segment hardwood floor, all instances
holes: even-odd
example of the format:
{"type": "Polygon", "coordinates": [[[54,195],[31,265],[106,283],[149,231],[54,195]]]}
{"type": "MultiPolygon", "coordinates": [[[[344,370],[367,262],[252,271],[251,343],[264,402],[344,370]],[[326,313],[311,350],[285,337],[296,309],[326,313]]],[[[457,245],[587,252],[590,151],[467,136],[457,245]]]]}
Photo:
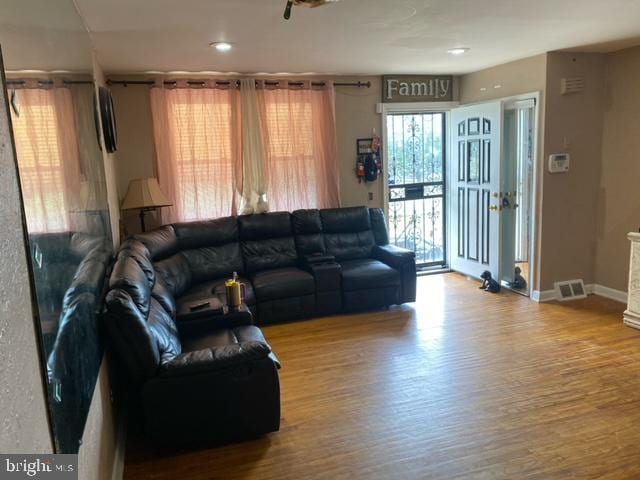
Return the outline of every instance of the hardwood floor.
{"type": "Polygon", "coordinates": [[[419,278],[419,302],[385,311],[299,322],[265,328],[265,334],[281,360],[282,414],[281,431],[254,441],[186,453],[155,457],[132,441],[126,460],[125,479],[134,479],[453,479],[462,478],[493,479],[640,478],[640,332],[622,325],[623,305],[600,297],[559,304],[538,304],[514,293],[488,294],[477,289],[478,283],[453,273],[419,278]]]}

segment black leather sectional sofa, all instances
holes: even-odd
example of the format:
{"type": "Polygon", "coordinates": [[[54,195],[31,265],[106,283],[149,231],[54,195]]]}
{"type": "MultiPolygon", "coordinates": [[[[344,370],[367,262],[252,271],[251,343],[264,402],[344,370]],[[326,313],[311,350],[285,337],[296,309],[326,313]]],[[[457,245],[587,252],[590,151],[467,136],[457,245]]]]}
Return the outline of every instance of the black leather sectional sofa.
{"type": "Polygon", "coordinates": [[[217,296],[224,300],[224,282],[236,271],[247,288],[246,302],[260,324],[342,312],[378,308],[415,300],[416,288],[415,256],[412,252],[389,245],[384,217],[381,209],[351,208],[269,213],[169,225],[129,238],[121,247],[110,279],[105,318],[113,344],[140,393],[147,431],[155,443],[177,443],[252,435],[277,430],[280,416],[277,364],[260,330],[255,325],[211,325],[186,335],[177,312],[184,311],[184,305],[217,296]]]}
{"type": "Polygon", "coordinates": [[[385,221],[381,210],[362,207],[319,210],[299,210],[292,213],[283,212],[223,218],[207,221],[168,225],[148,233],[137,235],[130,241],[142,243],[146,247],[155,270],[179,307],[184,303],[211,297],[211,291],[224,298],[224,281],[237,271],[247,290],[246,301],[261,324],[310,317],[315,315],[378,308],[415,300],[416,284],[415,256],[413,252],[389,245],[385,221]]]}

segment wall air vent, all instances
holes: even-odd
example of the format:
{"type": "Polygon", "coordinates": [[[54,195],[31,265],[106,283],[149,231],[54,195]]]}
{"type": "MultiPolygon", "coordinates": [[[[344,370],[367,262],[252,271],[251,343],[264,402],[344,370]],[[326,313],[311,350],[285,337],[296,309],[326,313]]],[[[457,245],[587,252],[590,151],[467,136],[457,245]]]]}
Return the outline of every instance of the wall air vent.
{"type": "Polygon", "coordinates": [[[563,95],[579,93],[584,90],[584,77],[572,77],[570,78],[562,78],[561,81],[560,93],[563,95]]]}
{"type": "Polygon", "coordinates": [[[583,279],[576,279],[567,281],[557,282],[554,284],[556,292],[556,298],[561,301],[571,300],[576,299],[582,298],[586,298],[587,294],[584,284],[583,279]]]}

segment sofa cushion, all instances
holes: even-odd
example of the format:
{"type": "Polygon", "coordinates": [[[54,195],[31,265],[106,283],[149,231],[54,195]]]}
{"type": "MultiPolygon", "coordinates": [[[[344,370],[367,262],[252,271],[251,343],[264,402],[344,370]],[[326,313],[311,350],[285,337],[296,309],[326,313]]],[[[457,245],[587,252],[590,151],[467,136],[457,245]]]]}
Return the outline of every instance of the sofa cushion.
{"type": "Polygon", "coordinates": [[[383,210],[379,208],[372,208],[369,210],[370,216],[371,226],[375,239],[375,243],[378,245],[387,245],[389,242],[388,233],[387,229],[386,222],[383,210]]]}
{"type": "Polygon", "coordinates": [[[336,233],[359,232],[371,229],[370,216],[367,207],[360,207],[338,208],[320,210],[323,232],[328,233],[336,233]]]}
{"type": "Polygon", "coordinates": [[[364,259],[370,257],[372,248],[375,244],[374,236],[372,231],[369,210],[365,207],[328,209],[320,210],[320,214],[322,222],[324,242],[327,254],[332,255],[338,260],[345,260],[364,259]]]}
{"type": "Polygon", "coordinates": [[[285,237],[268,239],[245,241],[242,244],[242,252],[245,262],[246,272],[252,273],[264,270],[289,267],[295,266],[298,258],[293,237],[285,237]]]}
{"type": "Polygon", "coordinates": [[[295,237],[295,244],[299,255],[302,256],[317,253],[325,253],[325,246],[322,231],[322,224],[319,210],[315,209],[307,209],[305,210],[296,210],[291,215],[293,229],[295,237]]]}
{"type": "Polygon", "coordinates": [[[238,230],[237,219],[234,217],[224,217],[212,220],[183,223],[177,223],[173,225],[180,249],[184,251],[198,248],[224,245],[230,243],[238,242],[238,230]]]}
{"type": "Polygon", "coordinates": [[[127,292],[142,314],[146,316],[149,312],[151,286],[144,272],[134,258],[124,255],[120,255],[114,265],[112,274],[109,283],[110,290],[121,289],[127,292]]]}
{"type": "Polygon", "coordinates": [[[181,295],[190,288],[192,279],[189,265],[185,257],[180,252],[164,260],[154,263],[154,268],[159,278],[171,293],[176,297],[181,295]]]}
{"type": "Polygon", "coordinates": [[[290,214],[287,212],[274,212],[261,214],[243,215],[238,217],[238,221],[240,236],[241,240],[259,240],[284,237],[291,237],[293,233],[292,231],[290,214]]]}
{"type": "Polygon", "coordinates": [[[189,352],[224,346],[239,343],[254,342],[261,343],[270,348],[260,329],[252,325],[244,325],[231,329],[222,329],[203,336],[185,338],[183,342],[183,352],[189,352]]]}
{"type": "Polygon", "coordinates": [[[342,270],[342,280],[343,290],[348,291],[367,289],[372,289],[380,287],[396,286],[400,286],[400,275],[398,271],[377,260],[369,259],[362,259],[358,260],[351,260],[340,262],[342,270]]]}
{"type": "Polygon", "coordinates": [[[132,238],[139,241],[145,245],[149,252],[153,261],[161,260],[175,254],[179,249],[178,241],[174,230],[171,225],[166,225],[149,232],[134,235],[132,238]]]}
{"type": "Polygon", "coordinates": [[[241,253],[240,244],[236,242],[213,246],[182,251],[182,254],[188,262],[192,277],[193,282],[201,282],[225,276],[230,276],[235,272],[242,272],[244,269],[244,264],[241,253]]]}
{"type": "MultiPolygon", "coordinates": [[[[198,283],[194,285],[176,300],[177,310],[180,311],[182,305],[186,303],[192,303],[200,299],[204,300],[216,295],[222,302],[226,304],[226,298],[225,281],[230,277],[221,277],[216,279],[198,283]]],[[[243,302],[250,306],[255,305],[255,295],[251,283],[245,277],[239,276],[238,281],[246,285],[246,296],[243,302]]]]}
{"type": "Polygon", "coordinates": [[[371,257],[372,251],[375,244],[373,233],[370,229],[365,231],[350,233],[332,233],[324,235],[324,240],[326,247],[326,253],[333,256],[338,260],[346,260],[365,259],[371,257]]]}
{"type": "Polygon", "coordinates": [[[119,257],[124,255],[132,257],[140,266],[145,273],[151,285],[155,282],[155,271],[152,264],[149,251],[147,249],[141,242],[134,239],[126,239],[121,245],[117,255],[119,257]]]}
{"type": "Polygon", "coordinates": [[[176,312],[176,304],[174,296],[169,292],[162,279],[158,278],[153,287],[151,291],[151,295],[167,312],[173,318],[175,318],[176,312]]]}
{"type": "Polygon", "coordinates": [[[258,272],[251,276],[251,280],[253,285],[258,302],[314,294],[315,290],[315,282],[313,276],[308,272],[295,268],[280,268],[258,272]]]}

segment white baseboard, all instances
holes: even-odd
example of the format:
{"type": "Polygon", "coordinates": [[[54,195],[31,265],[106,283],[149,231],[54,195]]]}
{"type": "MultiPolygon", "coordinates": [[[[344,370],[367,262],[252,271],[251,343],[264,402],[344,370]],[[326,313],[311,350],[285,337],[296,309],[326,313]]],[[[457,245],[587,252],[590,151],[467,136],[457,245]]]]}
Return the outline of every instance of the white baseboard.
{"type": "Polygon", "coordinates": [[[607,298],[626,304],[627,304],[628,300],[628,293],[624,291],[618,290],[598,284],[589,285],[591,288],[591,293],[607,298]]]}
{"type": "Polygon", "coordinates": [[[542,291],[534,290],[531,295],[531,299],[539,303],[552,301],[556,299],[556,291],[552,289],[553,290],[546,290],[542,291]]]}
{"type": "MultiPolygon", "coordinates": [[[[627,304],[628,296],[627,292],[618,290],[598,284],[586,284],[585,287],[587,293],[597,295],[627,304]]],[[[533,301],[540,302],[547,302],[557,300],[557,292],[553,289],[541,291],[533,290],[531,297],[533,301]]]]}
{"type": "Polygon", "coordinates": [[[623,315],[623,320],[625,325],[638,329],[640,329],[640,316],[628,310],[626,310],[623,315]]]}

